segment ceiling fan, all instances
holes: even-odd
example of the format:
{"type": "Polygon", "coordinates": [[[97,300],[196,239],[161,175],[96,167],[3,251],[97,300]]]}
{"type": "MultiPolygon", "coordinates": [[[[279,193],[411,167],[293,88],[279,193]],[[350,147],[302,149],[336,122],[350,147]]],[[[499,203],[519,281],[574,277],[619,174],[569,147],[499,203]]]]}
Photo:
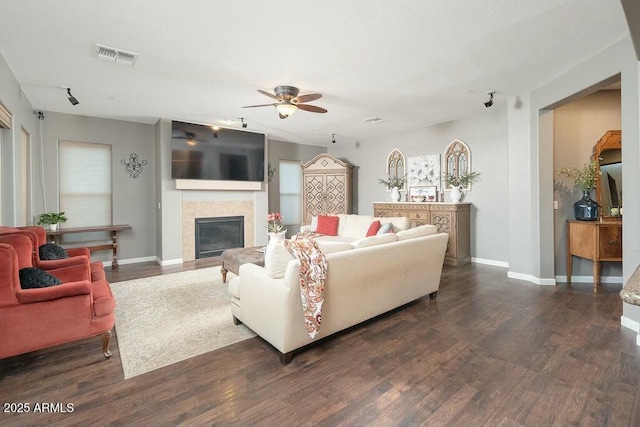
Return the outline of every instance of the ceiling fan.
{"type": "Polygon", "coordinates": [[[274,106],[278,112],[280,119],[285,119],[294,113],[298,109],[305,111],[317,113],[327,113],[326,109],[304,103],[316,100],[322,97],[322,95],[318,93],[307,94],[298,96],[299,90],[298,88],[291,86],[276,86],[274,90],[275,95],[265,91],[258,89],[258,92],[279,102],[274,103],[246,106],[241,108],[249,108],[269,106],[274,106]]]}

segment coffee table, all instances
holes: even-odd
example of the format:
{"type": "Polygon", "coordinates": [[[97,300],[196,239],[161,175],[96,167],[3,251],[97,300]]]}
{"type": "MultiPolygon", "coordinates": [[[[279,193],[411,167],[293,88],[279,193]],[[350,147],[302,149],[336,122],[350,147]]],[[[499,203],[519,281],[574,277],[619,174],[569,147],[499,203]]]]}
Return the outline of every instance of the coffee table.
{"type": "Polygon", "coordinates": [[[239,274],[239,266],[246,263],[252,263],[260,266],[264,266],[264,253],[258,250],[263,248],[263,246],[257,246],[253,247],[228,249],[221,253],[222,266],[221,269],[223,283],[226,283],[227,272],[231,272],[235,274],[239,274]]]}

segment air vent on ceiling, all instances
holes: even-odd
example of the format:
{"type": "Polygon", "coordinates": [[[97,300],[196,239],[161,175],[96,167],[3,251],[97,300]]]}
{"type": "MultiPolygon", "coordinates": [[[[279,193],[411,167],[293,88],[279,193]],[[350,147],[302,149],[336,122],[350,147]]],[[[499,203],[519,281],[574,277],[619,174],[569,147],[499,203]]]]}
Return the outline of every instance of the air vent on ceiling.
{"type": "Polygon", "coordinates": [[[370,117],[362,120],[365,122],[371,124],[376,124],[380,123],[384,121],[382,118],[378,117],[370,117]]]}
{"type": "Polygon", "coordinates": [[[121,64],[126,65],[133,66],[137,58],[138,54],[125,51],[97,44],[97,55],[98,59],[121,64]]]}

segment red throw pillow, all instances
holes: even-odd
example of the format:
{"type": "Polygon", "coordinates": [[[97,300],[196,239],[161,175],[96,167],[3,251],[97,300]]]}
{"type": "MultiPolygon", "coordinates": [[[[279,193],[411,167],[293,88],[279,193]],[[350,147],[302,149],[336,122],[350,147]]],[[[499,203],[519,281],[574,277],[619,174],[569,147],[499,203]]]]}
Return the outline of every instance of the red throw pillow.
{"type": "Polygon", "coordinates": [[[376,235],[381,226],[381,224],[379,220],[377,220],[372,222],[366,234],[366,237],[368,237],[376,235]]]}
{"type": "Polygon", "coordinates": [[[339,217],[335,216],[328,216],[318,215],[318,222],[316,232],[322,234],[332,236],[336,236],[338,229],[339,217]]]}

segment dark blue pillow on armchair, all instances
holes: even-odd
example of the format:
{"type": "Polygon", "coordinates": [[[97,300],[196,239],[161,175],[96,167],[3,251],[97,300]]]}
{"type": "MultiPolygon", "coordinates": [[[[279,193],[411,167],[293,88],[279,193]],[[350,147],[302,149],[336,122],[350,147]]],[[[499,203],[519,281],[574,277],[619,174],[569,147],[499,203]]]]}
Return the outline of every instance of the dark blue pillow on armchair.
{"type": "Polygon", "coordinates": [[[19,269],[19,277],[22,290],[23,289],[42,288],[58,285],[62,283],[58,278],[40,269],[31,267],[19,269]]]}
{"type": "Polygon", "coordinates": [[[65,249],[53,243],[47,243],[40,246],[39,249],[39,256],[41,260],[52,260],[65,259],[69,257],[69,256],[65,249]]]}

